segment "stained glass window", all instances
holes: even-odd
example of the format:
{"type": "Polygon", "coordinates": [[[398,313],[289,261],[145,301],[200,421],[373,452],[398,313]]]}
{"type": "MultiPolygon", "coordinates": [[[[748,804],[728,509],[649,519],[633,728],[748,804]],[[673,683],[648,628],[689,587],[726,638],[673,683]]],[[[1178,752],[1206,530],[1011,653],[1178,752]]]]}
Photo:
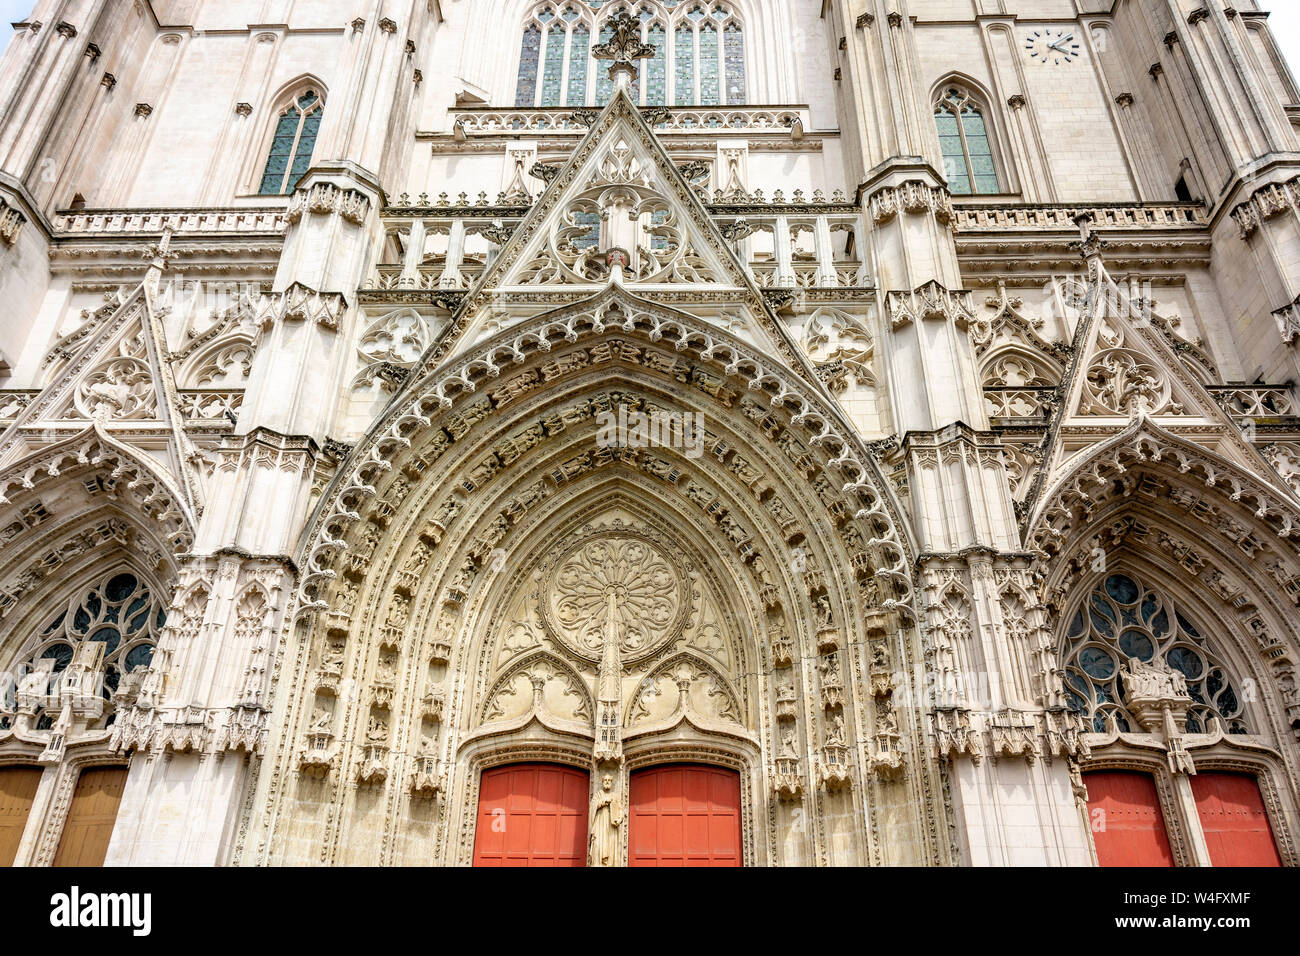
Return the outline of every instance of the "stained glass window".
{"type": "Polygon", "coordinates": [[[542,83],[542,98],[541,105],[547,107],[561,105],[561,86],[563,74],[566,42],[566,33],[563,23],[557,22],[548,31],[542,83]]]}
{"type": "Polygon", "coordinates": [[[626,10],[639,22],[642,40],[656,49],[655,56],[639,61],[638,94],[643,105],[740,105],[747,102],[743,29],[733,9],[725,2],[684,3],[679,0],[644,0],[636,6],[588,0],[560,5],[545,3],[536,8],[524,27],[516,89],[517,107],[551,107],[607,104],[614,90],[606,62],[591,57],[592,41],[606,43],[612,35],[607,25],[611,17],[626,10]]]}
{"type": "Polygon", "coordinates": [[[705,24],[699,31],[700,77],[700,101],[702,105],[717,105],[720,101],[719,57],[719,44],[717,31],[713,24],[705,24]]]}
{"type": "Polygon", "coordinates": [[[1184,678],[1193,702],[1188,711],[1187,730],[1191,733],[1208,733],[1210,717],[1219,717],[1228,733],[1247,733],[1241,699],[1224,665],[1215,657],[1205,636],[1178,610],[1168,595],[1151,588],[1131,575],[1119,573],[1108,576],[1095,588],[1072,618],[1064,640],[1066,699],[1071,708],[1091,721],[1093,731],[1104,732],[1108,715],[1113,715],[1118,729],[1127,732],[1143,732],[1140,725],[1127,708],[1127,692],[1122,675],[1131,659],[1176,671],[1184,678]]]}
{"type": "Polygon", "coordinates": [[[989,135],[983,113],[966,92],[956,88],[947,88],[935,105],[935,119],[938,132],[945,173],[951,192],[956,195],[989,194],[1000,191],[989,135]]]}
{"type": "MultiPolygon", "coordinates": [[[[601,106],[606,105],[612,97],[613,89],[613,83],[609,73],[609,61],[596,61],[596,79],[597,83],[596,98],[596,103],[601,106]]],[[[612,29],[606,26],[600,30],[598,43],[607,43],[612,37],[612,29]]]]}
{"type": "Polygon", "coordinates": [[[576,248],[582,250],[592,249],[598,245],[600,236],[600,215],[596,212],[578,212],[573,216],[573,221],[580,226],[588,226],[587,231],[573,240],[572,245],[576,248]]]}
{"type": "Polygon", "coordinates": [[[676,105],[695,105],[695,37],[693,28],[688,24],[682,24],[677,27],[674,44],[675,65],[674,78],[674,97],[676,105]]]}
{"type": "MultiPolygon", "coordinates": [[[[103,644],[101,695],[111,702],[125,674],[150,664],[157,641],[166,619],[163,600],[135,575],[128,572],[117,572],[78,592],[68,605],[55,614],[24,655],[18,680],[31,671],[49,667],[51,685],[67,669],[80,645],[95,642],[103,644]]],[[[0,710],[13,710],[12,685],[0,705],[0,710]]],[[[52,722],[47,715],[37,714],[37,728],[48,729],[52,722]]]]}
{"type": "Polygon", "coordinates": [[[590,33],[587,26],[578,23],[573,29],[570,42],[569,75],[567,105],[584,105],[586,101],[588,59],[590,58],[590,33]]]}
{"type": "Polygon", "coordinates": [[[278,120],[259,193],[263,195],[279,195],[291,191],[310,165],[322,115],[323,105],[318,95],[309,90],[287,109],[278,120]]]}
{"type": "Polygon", "coordinates": [[[742,29],[737,23],[727,25],[724,34],[724,53],[726,88],[726,100],[729,105],[742,105],[747,102],[745,80],[744,47],[742,29]]]}
{"type": "Polygon", "coordinates": [[[538,69],[541,53],[541,30],[534,24],[529,24],[524,33],[516,91],[516,107],[531,107],[535,105],[538,69]]]}
{"type": "Polygon", "coordinates": [[[646,41],[655,47],[656,52],[654,58],[644,62],[645,86],[644,105],[667,105],[667,77],[666,73],[667,57],[667,44],[665,31],[662,25],[656,23],[647,30],[646,41]]]}

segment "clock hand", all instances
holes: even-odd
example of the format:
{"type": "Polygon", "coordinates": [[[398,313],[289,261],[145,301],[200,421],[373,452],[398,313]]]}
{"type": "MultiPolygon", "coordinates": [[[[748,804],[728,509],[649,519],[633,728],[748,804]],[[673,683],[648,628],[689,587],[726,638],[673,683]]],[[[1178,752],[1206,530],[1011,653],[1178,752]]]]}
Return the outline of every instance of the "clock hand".
{"type": "Polygon", "coordinates": [[[1068,42],[1074,38],[1070,35],[1061,38],[1057,41],[1049,45],[1049,49],[1055,50],[1062,53],[1067,52],[1058,45],[1068,42]]]}

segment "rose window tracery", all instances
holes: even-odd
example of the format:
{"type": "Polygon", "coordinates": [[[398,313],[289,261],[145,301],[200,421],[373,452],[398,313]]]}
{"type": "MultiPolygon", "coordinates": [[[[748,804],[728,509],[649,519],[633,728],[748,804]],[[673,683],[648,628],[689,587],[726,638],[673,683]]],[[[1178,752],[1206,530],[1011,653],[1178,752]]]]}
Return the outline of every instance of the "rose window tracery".
{"type": "Polygon", "coordinates": [[[1127,689],[1122,675],[1131,659],[1147,664],[1166,665],[1186,678],[1187,692],[1193,702],[1187,711],[1187,732],[1208,733],[1210,718],[1218,716],[1229,733],[1248,733],[1239,692],[1223,664],[1212,654],[1206,637],[1166,596],[1127,574],[1111,574],[1095,588],[1072,618],[1064,640],[1066,698],[1070,707],[1090,721],[1095,732],[1105,732],[1107,717],[1113,714],[1119,731],[1142,732],[1141,724],[1128,709],[1127,689]]]}
{"type": "Polygon", "coordinates": [[[653,650],[676,632],[689,605],[689,585],[679,569],[656,547],[643,539],[629,536],[613,536],[585,540],[562,556],[553,567],[544,605],[551,630],[569,648],[587,659],[599,659],[608,634],[617,640],[621,657],[635,657],[653,650]]]}
{"type": "MultiPolygon", "coordinates": [[[[46,626],[19,666],[15,668],[16,683],[9,693],[35,692],[45,694],[54,691],[59,677],[73,661],[81,645],[97,641],[103,644],[101,697],[112,702],[125,675],[151,664],[155,647],[166,620],[164,605],[145,583],[129,572],[118,572],[88,588],[80,590],[46,626]],[[34,687],[39,676],[41,688],[34,687]]],[[[46,729],[51,726],[52,718],[42,711],[37,714],[36,729],[46,729]]],[[[6,698],[3,710],[12,710],[16,701],[6,698]]]]}

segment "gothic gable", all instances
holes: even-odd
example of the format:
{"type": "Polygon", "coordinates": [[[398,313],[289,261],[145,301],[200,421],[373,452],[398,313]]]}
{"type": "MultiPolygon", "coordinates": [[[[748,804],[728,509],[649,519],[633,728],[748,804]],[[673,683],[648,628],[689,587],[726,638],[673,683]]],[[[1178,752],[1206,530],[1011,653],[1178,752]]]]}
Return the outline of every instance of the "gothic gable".
{"type": "Polygon", "coordinates": [[[518,303],[535,294],[540,302],[555,302],[558,295],[592,295],[612,284],[624,285],[649,298],[677,303],[685,296],[721,312],[718,319],[753,345],[795,361],[798,351],[767,309],[761,294],[706,211],[689,174],[671,160],[641,112],[621,90],[592,123],[591,129],[563,166],[534,168],[549,183],[531,210],[471,291],[465,314],[435,351],[441,356],[503,324],[496,308],[504,302],[518,303]]]}

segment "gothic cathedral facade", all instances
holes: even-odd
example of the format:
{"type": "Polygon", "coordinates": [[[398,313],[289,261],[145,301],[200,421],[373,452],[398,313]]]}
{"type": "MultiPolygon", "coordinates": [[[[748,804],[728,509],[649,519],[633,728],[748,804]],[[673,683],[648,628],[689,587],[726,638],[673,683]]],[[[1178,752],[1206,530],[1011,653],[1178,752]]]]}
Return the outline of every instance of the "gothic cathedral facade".
{"type": "Polygon", "coordinates": [[[375,865],[1296,865],[1300,848],[1300,93],[1255,0],[33,0],[0,62],[0,864],[375,865]]]}

